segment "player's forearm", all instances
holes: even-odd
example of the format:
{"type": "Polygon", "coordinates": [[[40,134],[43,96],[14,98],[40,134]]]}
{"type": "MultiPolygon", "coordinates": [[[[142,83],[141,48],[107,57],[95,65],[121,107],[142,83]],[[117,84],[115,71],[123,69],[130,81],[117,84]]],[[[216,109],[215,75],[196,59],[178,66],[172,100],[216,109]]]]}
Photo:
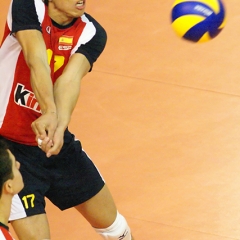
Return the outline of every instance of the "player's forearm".
{"type": "Polygon", "coordinates": [[[42,112],[52,112],[56,111],[56,107],[54,102],[53,91],[53,87],[52,80],[50,74],[50,67],[49,67],[45,44],[41,32],[37,30],[24,30],[16,33],[16,37],[20,44],[22,48],[25,60],[30,70],[31,78],[31,83],[33,91],[39,103],[42,112]]]}
{"type": "Polygon", "coordinates": [[[64,130],[66,129],[71,119],[71,116],[78,100],[79,95],[80,91],[80,78],[76,81],[61,81],[61,76],[56,82],[54,85],[54,92],[55,100],[58,116],[58,127],[63,129],[64,130]]]}
{"type": "Polygon", "coordinates": [[[68,125],[70,121],[72,113],[76,105],[79,96],[80,90],[80,84],[81,80],[86,74],[90,70],[90,65],[86,57],[80,54],[74,54],[65,68],[62,75],[58,78],[54,85],[54,96],[58,114],[58,126],[65,129],[68,125]]]}
{"type": "Polygon", "coordinates": [[[51,112],[56,112],[56,106],[54,100],[53,90],[53,86],[52,81],[50,77],[50,73],[49,66],[44,65],[40,60],[39,63],[37,67],[35,66],[28,66],[30,67],[31,77],[31,84],[33,91],[40,106],[42,113],[51,112]]]}

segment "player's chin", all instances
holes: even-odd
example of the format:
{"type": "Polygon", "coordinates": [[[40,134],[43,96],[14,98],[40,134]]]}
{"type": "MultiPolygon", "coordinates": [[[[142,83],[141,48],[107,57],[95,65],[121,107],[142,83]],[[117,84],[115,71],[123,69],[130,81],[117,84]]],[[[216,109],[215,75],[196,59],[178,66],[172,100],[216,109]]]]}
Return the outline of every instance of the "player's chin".
{"type": "Polygon", "coordinates": [[[84,11],[80,12],[79,10],[78,12],[74,12],[74,13],[68,15],[68,17],[73,18],[73,19],[81,17],[84,13],[84,11]]]}
{"type": "Polygon", "coordinates": [[[80,9],[76,8],[76,12],[75,10],[73,14],[76,16],[74,17],[79,17],[83,15],[85,11],[85,8],[80,9]]]}

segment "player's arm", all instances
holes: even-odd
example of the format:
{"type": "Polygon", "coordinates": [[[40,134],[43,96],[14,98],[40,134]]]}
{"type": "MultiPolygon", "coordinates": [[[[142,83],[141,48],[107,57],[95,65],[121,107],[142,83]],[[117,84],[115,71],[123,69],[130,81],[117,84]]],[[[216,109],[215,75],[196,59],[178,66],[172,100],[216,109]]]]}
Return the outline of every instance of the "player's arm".
{"type": "Polygon", "coordinates": [[[57,80],[54,85],[54,97],[57,109],[58,115],[58,126],[55,132],[53,140],[53,147],[43,150],[47,153],[47,157],[56,154],[62,146],[63,142],[63,138],[64,132],[70,122],[71,116],[78,99],[80,91],[80,86],[81,80],[92,68],[94,63],[98,58],[104,49],[106,44],[107,36],[105,31],[91,16],[87,15],[88,18],[93,22],[96,29],[95,35],[85,44],[81,44],[74,54],[70,58],[61,76],[57,80]]]}
{"type": "Polygon", "coordinates": [[[42,139],[46,137],[46,132],[48,132],[48,137],[52,139],[55,129],[57,125],[57,115],[56,108],[54,100],[53,91],[53,86],[52,81],[50,75],[50,69],[47,58],[46,48],[41,32],[37,30],[21,30],[23,31],[18,31],[15,35],[21,46],[27,64],[30,70],[31,77],[30,79],[32,88],[37,100],[39,104],[43,115],[32,124],[32,128],[36,134],[36,139],[42,135],[42,139]]]}
{"type": "Polygon", "coordinates": [[[53,155],[60,151],[63,143],[63,136],[66,129],[70,121],[72,114],[77,102],[80,92],[80,88],[81,80],[89,71],[91,66],[87,58],[83,55],[79,53],[74,53],[71,57],[62,74],[57,80],[54,85],[54,94],[58,115],[58,125],[53,139],[54,143],[53,147],[48,151],[48,156],[53,155]]]}
{"type": "MultiPolygon", "coordinates": [[[[36,11],[36,6],[34,0],[13,0],[12,7],[12,34],[16,37],[22,48],[23,53],[27,64],[30,70],[31,77],[30,81],[35,95],[39,103],[42,113],[51,112],[55,112],[56,108],[54,103],[53,92],[53,86],[50,74],[50,69],[47,56],[46,47],[42,34],[41,25],[39,21],[39,16],[36,11]]],[[[39,5],[38,7],[43,7],[39,5]]]]}
{"type": "Polygon", "coordinates": [[[30,82],[31,80],[31,85],[37,99],[40,105],[42,113],[51,112],[56,112],[56,109],[54,101],[53,92],[53,86],[52,81],[50,75],[50,68],[48,62],[45,43],[44,43],[42,35],[38,30],[23,30],[25,31],[20,31],[15,34],[17,39],[21,45],[26,62],[30,70],[31,77],[30,82]]]}
{"type": "MultiPolygon", "coordinates": [[[[41,29],[41,25],[39,21],[39,17],[36,11],[36,1],[32,0],[13,0],[12,3],[11,16],[12,14],[12,33],[17,39],[21,45],[26,62],[30,69],[31,79],[30,79],[33,91],[39,103],[43,115],[32,123],[32,128],[36,135],[36,139],[40,137],[46,141],[53,138],[54,133],[57,125],[56,107],[54,102],[52,81],[50,74],[50,70],[47,57],[46,48],[42,35],[41,29]]],[[[39,4],[38,7],[42,7],[39,4]]]]}
{"type": "Polygon", "coordinates": [[[59,77],[54,85],[54,91],[55,101],[57,109],[58,115],[58,128],[62,128],[65,131],[70,121],[72,113],[76,105],[79,96],[81,79],[87,74],[90,69],[90,63],[84,55],[77,53],[73,54],[65,68],[61,76],[59,77]]]}

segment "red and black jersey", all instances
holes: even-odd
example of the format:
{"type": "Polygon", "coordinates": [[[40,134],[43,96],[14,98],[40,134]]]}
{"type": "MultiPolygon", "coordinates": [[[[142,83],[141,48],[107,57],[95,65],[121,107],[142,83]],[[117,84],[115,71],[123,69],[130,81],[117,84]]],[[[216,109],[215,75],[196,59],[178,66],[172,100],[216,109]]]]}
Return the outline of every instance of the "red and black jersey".
{"type": "Polygon", "coordinates": [[[9,228],[5,225],[0,222],[0,240],[14,240],[14,239],[11,235],[9,231],[9,228]]]}
{"type": "Polygon", "coordinates": [[[10,140],[28,145],[36,145],[35,136],[31,128],[31,123],[41,115],[41,111],[30,84],[30,72],[25,60],[20,46],[13,33],[21,30],[34,29],[41,31],[46,45],[46,49],[51,70],[53,84],[61,74],[69,60],[70,56],[76,53],[81,53],[87,58],[92,68],[92,66],[102,52],[105,46],[107,37],[105,31],[102,27],[96,20],[86,13],[79,18],[75,19],[69,24],[65,26],[61,26],[48,17],[48,9],[41,0],[13,0],[7,17],[7,21],[0,51],[0,135],[10,140]]]}

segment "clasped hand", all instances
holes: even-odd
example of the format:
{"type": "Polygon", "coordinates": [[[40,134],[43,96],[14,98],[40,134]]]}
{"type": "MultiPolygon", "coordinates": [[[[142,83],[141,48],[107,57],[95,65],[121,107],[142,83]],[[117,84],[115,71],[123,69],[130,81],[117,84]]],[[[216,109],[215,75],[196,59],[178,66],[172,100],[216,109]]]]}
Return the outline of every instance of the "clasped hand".
{"type": "Polygon", "coordinates": [[[47,157],[49,157],[53,155],[57,155],[60,151],[63,145],[63,141],[64,129],[60,129],[58,126],[58,121],[57,114],[54,112],[47,112],[43,114],[31,124],[32,129],[34,132],[36,136],[36,138],[35,138],[37,142],[39,147],[45,152],[47,157]]]}

